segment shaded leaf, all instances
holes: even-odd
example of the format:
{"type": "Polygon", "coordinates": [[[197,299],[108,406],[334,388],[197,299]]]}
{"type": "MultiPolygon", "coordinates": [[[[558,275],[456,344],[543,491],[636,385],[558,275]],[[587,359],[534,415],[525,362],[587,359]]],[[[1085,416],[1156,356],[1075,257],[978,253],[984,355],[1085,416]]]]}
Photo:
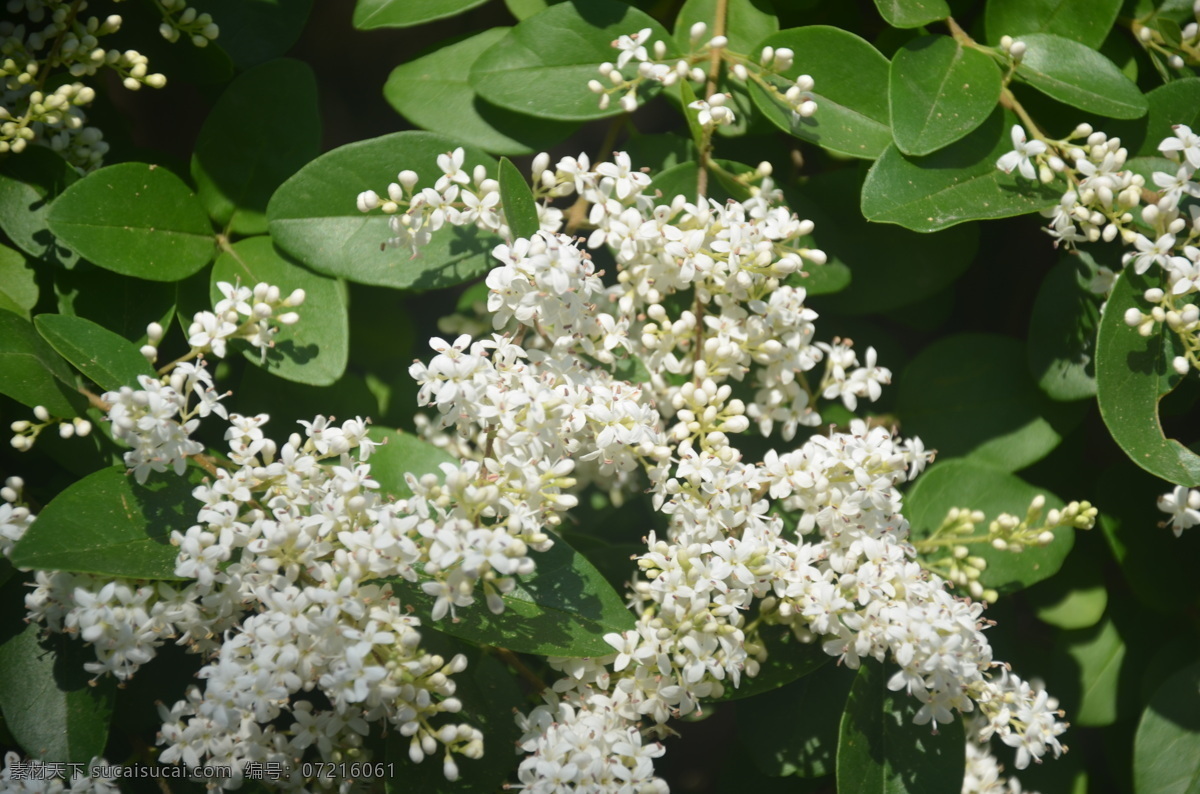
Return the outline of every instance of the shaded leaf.
{"type": "Polygon", "coordinates": [[[300,37],[314,0],[197,0],[194,4],[198,10],[209,12],[220,25],[219,43],[238,68],[244,70],[278,57],[290,50],[300,37]]]}
{"type": "Polygon", "coordinates": [[[1027,349],[1030,372],[1047,395],[1057,400],[1075,400],[1089,398],[1096,393],[1094,360],[1097,328],[1099,324],[1099,300],[1081,284],[1080,257],[1066,256],[1048,272],[1037,294],[1030,320],[1027,349]]]}
{"type": "Polygon", "coordinates": [[[722,697],[711,699],[717,702],[744,699],[776,690],[820,669],[833,660],[824,650],[819,642],[804,643],[797,640],[789,628],[782,626],[765,626],[759,634],[768,652],[767,660],[762,663],[758,674],[753,677],[742,676],[736,689],[730,681],[726,681],[722,697]]]}
{"type": "Polygon", "coordinates": [[[0,226],[13,244],[32,257],[72,267],[78,259],[78,254],[59,242],[49,228],[47,219],[53,200],[64,190],[79,179],[78,174],[61,156],[46,147],[32,146],[18,156],[8,156],[0,164],[0,226]]]}
{"type": "Polygon", "coordinates": [[[98,266],[119,273],[155,281],[176,281],[191,275],[210,262],[215,252],[215,240],[210,223],[200,201],[181,180],[167,169],[142,163],[123,163],[98,170],[67,188],[54,203],[48,219],[51,231],[67,245],[98,266]]]}
{"type": "Polygon", "coordinates": [[[85,318],[56,314],[41,314],[35,320],[35,326],[44,339],[63,357],[105,390],[114,391],[124,386],[137,386],[139,375],[154,376],[154,371],[132,342],[85,318]]]}
{"type": "Polygon", "coordinates": [[[256,348],[250,347],[244,351],[246,359],[283,379],[318,386],[331,385],[341,378],[346,368],[350,343],[347,303],[344,287],[335,279],[315,273],[291,261],[276,249],[270,237],[263,236],[240,240],[223,252],[213,267],[210,278],[210,291],[214,304],[223,297],[216,285],[221,282],[252,287],[261,282],[278,286],[285,295],[299,287],[306,291],[305,302],[296,310],[301,319],[293,326],[281,326],[265,356],[256,348]]]}
{"type": "Polygon", "coordinates": [[[951,10],[944,0],[875,0],[875,5],[886,22],[893,27],[906,29],[919,27],[950,16],[951,10]]]}
{"type": "Polygon", "coordinates": [[[1135,737],[1133,755],[1134,787],[1135,794],[1197,794],[1200,790],[1200,662],[1196,662],[1172,675],[1155,692],[1141,717],[1135,737]]]}
{"type": "Polygon", "coordinates": [[[0,310],[0,392],[30,407],[43,404],[52,415],[65,418],[83,415],[86,404],[73,386],[74,376],[63,360],[35,330],[31,323],[8,311],[0,310]]]}
{"type": "Polygon", "coordinates": [[[1119,678],[1127,650],[1126,645],[1112,619],[1108,618],[1097,626],[1087,629],[1060,632],[1057,636],[1055,656],[1070,659],[1078,671],[1080,698],[1078,706],[1071,711],[1071,722],[1083,726],[1100,727],[1112,724],[1117,719],[1119,678]]]}
{"type": "Polygon", "coordinates": [[[487,0],[357,0],[354,11],[353,26],[361,31],[388,27],[409,27],[457,15],[482,4],[487,0]]]}
{"type": "Polygon", "coordinates": [[[22,253],[5,245],[0,244],[0,310],[6,310],[22,316],[28,319],[30,310],[37,304],[39,290],[36,282],[34,268],[22,253]]]}

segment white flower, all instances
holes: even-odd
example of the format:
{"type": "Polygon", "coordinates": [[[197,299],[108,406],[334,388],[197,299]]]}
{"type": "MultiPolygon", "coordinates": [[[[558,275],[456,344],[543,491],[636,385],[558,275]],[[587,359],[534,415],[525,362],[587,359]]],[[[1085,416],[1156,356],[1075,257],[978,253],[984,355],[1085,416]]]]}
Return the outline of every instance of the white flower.
{"type": "Polygon", "coordinates": [[[1177,486],[1173,490],[1162,495],[1158,499],[1158,509],[1171,516],[1165,524],[1171,527],[1175,536],[1180,537],[1183,531],[1200,523],[1200,490],[1188,489],[1183,486],[1177,486]]]}
{"type": "Polygon", "coordinates": [[[996,164],[998,168],[1006,173],[1010,173],[1017,168],[1022,176],[1031,180],[1037,178],[1037,172],[1031,159],[1044,153],[1047,149],[1047,145],[1040,140],[1027,141],[1025,132],[1020,125],[1014,125],[1011,132],[1011,137],[1014,149],[1000,157],[996,164]]]}

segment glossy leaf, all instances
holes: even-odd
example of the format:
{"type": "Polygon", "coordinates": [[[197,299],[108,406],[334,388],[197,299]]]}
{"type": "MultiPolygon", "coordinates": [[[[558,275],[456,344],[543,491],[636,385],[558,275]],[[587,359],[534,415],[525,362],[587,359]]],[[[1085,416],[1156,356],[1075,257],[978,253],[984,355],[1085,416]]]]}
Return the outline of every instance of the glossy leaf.
{"type": "Polygon", "coordinates": [[[1035,33],[1020,36],[1028,48],[1015,73],[1027,83],[1048,96],[1078,109],[1115,119],[1133,119],[1145,115],[1149,107],[1146,99],[1134,83],[1111,61],[1085,44],[1048,33],[1035,33]]]}
{"type": "Polygon", "coordinates": [[[360,30],[367,30],[390,27],[409,27],[458,15],[470,9],[483,4],[487,0],[357,0],[354,11],[353,20],[354,27],[360,30]]]}
{"type": "MultiPolygon", "coordinates": [[[[662,40],[667,44],[667,59],[680,55],[667,31],[644,12],[613,0],[575,0],[553,6],[519,23],[504,37],[481,55],[471,69],[470,82],[479,96],[496,105],[518,112],[556,120],[581,121],[616,115],[622,112],[616,100],[606,111],[599,108],[598,96],[587,89],[587,81],[599,78],[598,69],[601,63],[615,61],[618,54],[611,42],[649,27],[651,41],[662,40]]],[[[652,80],[646,96],[656,90],[652,80]]]]}
{"type": "Polygon", "coordinates": [[[1149,337],[1142,337],[1124,322],[1125,311],[1135,307],[1146,313],[1150,308],[1141,295],[1154,284],[1147,278],[1126,270],[1119,275],[1101,318],[1097,346],[1096,368],[1097,394],[1101,415],[1113,438],[1134,463],[1155,475],[1170,482],[1191,487],[1200,486],[1200,457],[1179,442],[1165,437],[1159,419],[1159,401],[1183,380],[1172,368],[1171,361],[1177,354],[1178,338],[1161,324],[1149,337]]]}
{"type": "Polygon", "coordinates": [[[238,68],[244,70],[281,56],[291,49],[300,37],[314,0],[197,0],[194,5],[201,11],[208,11],[220,25],[219,43],[238,68]]]}
{"type": "Polygon", "coordinates": [[[200,477],[193,471],[188,477],[180,477],[171,472],[152,475],[145,485],[141,485],[120,466],[95,472],[74,483],[56,496],[38,515],[38,519],[14,548],[11,559],[16,566],[40,570],[55,570],[139,579],[178,579],[174,572],[178,549],[169,543],[171,531],[185,532],[194,523],[199,504],[191,495],[200,477]]]}
{"type": "Polygon", "coordinates": [[[731,681],[725,681],[723,696],[712,700],[717,701],[741,700],[776,690],[821,669],[834,660],[824,650],[819,642],[804,643],[797,640],[791,630],[782,626],[766,626],[760,635],[768,653],[767,660],[761,664],[758,674],[754,677],[742,676],[736,688],[731,681]]]}
{"type": "Polygon", "coordinates": [[[434,621],[431,614],[435,599],[422,590],[420,584],[397,578],[387,579],[402,604],[412,607],[423,624],[474,643],[505,647],[511,650],[546,656],[589,657],[610,654],[614,649],[603,640],[603,634],[632,630],[636,623],[621,597],[590,562],[561,539],[556,539],[552,548],[544,552],[530,552],[537,566],[534,574],[516,577],[516,589],[502,596],[505,608],[500,615],[492,614],[481,594],[474,605],[456,608],[455,617],[434,621]]]}
{"type": "MultiPolygon", "coordinates": [[[[905,514],[911,524],[914,539],[922,538],[940,526],[951,508],[968,508],[985,513],[985,521],[975,530],[980,533],[1003,512],[1024,519],[1032,500],[1040,494],[1046,497],[1046,510],[1061,508],[1064,502],[1046,489],[1034,486],[1015,476],[968,459],[939,461],[917,479],[905,498],[905,514]]],[[[1006,594],[1021,589],[1052,576],[1059,570],[1074,544],[1074,528],[1054,529],[1055,540],[1043,547],[1027,547],[1019,554],[995,549],[985,543],[972,545],[971,553],[983,557],[988,563],[979,580],[985,586],[1006,594]]]]}
{"type": "Polygon", "coordinates": [[[1118,688],[1120,675],[1127,651],[1126,645],[1113,621],[1110,617],[1094,628],[1060,632],[1054,656],[1073,661],[1071,667],[1077,670],[1080,700],[1078,706],[1071,710],[1073,724],[1090,727],[1100,727],[1112,724],[1118,717],[1118,688]]]}
{"type": "Polygon", "coordinates": [[[875,5],[886,22],[893,27],[904,29],[920,27],[951,16],[951,10],[944,0],[875,0],[875,5]]]}
{"type": "MultiPolygon", "coordinates": [[[[0,705],[6,729],[30,756],[47,762],[87,764],[104,753],[116,694],[115,679],[108,677],[95,681],[83,668],[84,662],[95,658],[94,651],[66,633],[57,633],[42,637],[44,626],[32,621],[18,633],[6,635],[0,645],[0,705]]],[[[0,590],[14,604],[19,603],[19,594],[11,586],[0,590]]]]}
{"type": "MultiPolygon", "coordinates": [[[[836,296],[820,301],[820,306],[844,314],[858,315],[895,309],[933,295],[948,286],[970,266],[978,248],[978,227],[962,226],[931,234],[920,234],[894,226],[868,223],[858,206],[861,177],[852,170],[842,169],[814,177],[801,188],[785,191],[789,206],[802,217],[814,221],[812,244],[826,252],[829,261],[823,266],[806,265],[807,271],[819,280],[830,267],[844,267],[849,276],[849,285],[836,296]],[[889,252],[888,256],[879,256],[881,250],[889,252]]],[[[789,283],[809,289],[812,295],[821,294],[809,286],[811,279],[791,279],[789,283]]]]}
{"type": "Polygon", "coordinates": [[[213,267],[210,278],[211,292],[214,303],[222,297],[216,285],[220,282],[250,286],[263,282],[281,287],[285,294],[298,287],[306,291],[306,300],[295,310],[301,318],[295,325],[281,327],[265,357],[257,348],[250,347],[244,352],[247,360],[286,380],[318,386],[331,385],[341,378],[346,368],[350,343],[347,303],[344,287],[335,279],[315,273],[291,261],[275,248],[270,237],[263,236],[241,240],[222,253],[213,267]]]}
{"type": "Polygon", "coordinates": [[[783,30],[761,42],[761,46],[788,47],[796,53],[793,66],[783,74],[793,79],[804,73],[812,76],[815,82],[813,94],[820,110],[811,118],[801,118],[756,83],[750,86],[751,97],[758,108],[770,121],[784,131],[834,152],[867,159],[877,158],[891,143],[888,97],[889,61],[864,39],[839,28],[818,25],[783,30]]]}
{"type": "Polygon", "coordinates": [[[198,196],[216,224],[239,234],[261,234],[267,230],[266,209],[271,195],[285,180],[320,153],[321,125],[318,109],[316,80],[310,66],[292,59],[278,59],[249,70],[234,80],[217,101],[200,131],[191,163],[191,174],[196,183],[198,196]]]}
{"type": "Polygon", "coordinates": [[[981,126],[962,139],[935,153],[922,157],[907,157],[894,145],[889,146],[872,166],[863,185],[862,210],[867,219],[878,222],[893,223],[921,232],[937,231],[968,220],[1000,218],[1031,213],[1057,204],[1061,197],[1060,191],[1040,185],[1032,185],[1015,174],[1005,174],[995,166],[999,157],[1012,148],[1010,132],[1016,119],[1011,113],[997,109],[981,126]]]}
{"type": "Polygon", "coordinates": [[[49,228],[47,218],[54,199],[79,178],[75,170],[58,154],[45,147],[33,146],[22,152],[20,157],[8,156],[0,164],[0,228],[18,248],[35,258],[72,267],[78,259],[78,254],[59,242],[49,228]]]}
{"type": "Polygon", "coordinates": [[[737,729],[760,771],[773,776],[820,777],[834,773],[840,716],[856,674],[843,666],[830,664],[766,697],[751,698],[737,705],[737,729]]]}
{"type": "Polygon", "coordinates": [[[1078,257],[1064,257],[1045,277],[1035,300],[1029,327],[1027,350],[1030,371],[1044,393],[1056,400],[1076,400],[1089,398],[1096,393],[1094,360],[1097,327],[1099,323],[1099,300],[1080,283],[1082,275],[1078,257]]]}
{"type": "Polygon", "coordinates": [[[1175,673],[1158,687],[1141,717],[1134,740],[1133,761],[1134,791],[1138,794],[1197,794],[1200,790],[1200,662],[1196,662],[1175,673]]]}
{"type": "Polygon", "coordinates": [[[408,432],[375,427],[370,430],[370,438],[380,443],[370,459],[372,477],[380,483],[382,494],[398,498],[407,498],[413,494],[405,479],[406,474],[411,473],[418,478],[426,474],[441,474],[439,466],[445,462],[459,467],[460,461],[444,450],[408,432]]]}
{"type": "Polygon", "coordinates": [[[63,360],[36,331],[30,322],[8,311],[0,310],[0,392],[30,407],[42,405],[54,416],[68,418],[83,415],[86,404],[73,386],[74,376],[63,360]]]}
{"type": "Polygon", "coordinates": [[[1001,74],[996,62],[978,50],[967,48],[949,36],[922,36],[906,42],[893,58],[890,70],[889,95],[892,130],[896,146],[906,155],[926,155],[962,138],[983,123],[993,112],[1001,92],[1001,74]]]}
{"type": "MultiPolygon", "coordinates": [[[[272,198],[267,211],[271,236],[281,249],[318,272],[365,284],[414,289],[432,289],[454,285],[480,276],[491,267],[490,251],[501,239],[472,228],[443,228],[415,255],[409,247],[384,247],[384,242],[393,236],[386,216],[378,212],[363,214],[355,206],[355,192],[371,188],[380,189],[394,181],[399,170],[411,169],[424,177],[420,185],[432,186],[438,172],[437,156],[453,150],[459,145],[452,140],[425,132],[401,132],[343,146],[316,158],[283,184],[272,198]]],[[[465,169],[481,163],[494,173],[495,161],[477,149],[466,147],[465,169]]]]}
{"type": "Polygon", "coordinates": [[[211,225],[200,201],[181,180],[167,169],[142,163],[124,163],[97,170],[68,188],[55,201],[48,219],[51,231],[64,243],[98,266],[119,273],[155,281],[176,281],[191,275],[210,262],[215,252],[215,240],[211,225]]]}
{"type": "Polygon", "coordinates": [[[897,409],[907,434],[921,437],[927,447],[937,449],[945,457],[969,456],[981,463],[1013,472],[1041,459],[1058,445],[1066,431],[1081,414],[1076,405],[1053,402],[1040,392],[1028,373],[1024,347],[1019,341],[998,335],[965,333],[942,338],[925,349],[913,359],[900,377],[897,409]]]}
{"type": "Polygon", "coordinates": [[[540,228],[536,202],[529,184],[516,166],[506,158],[501,158],[499,170],[499,183],[505,221],[516,238],[532,238],[540,228]]]}
{"type": "Polygon", "coordinates": [[[1044,33],[1052,34],[1076,41],[1097,50],[1107,37],[1122,5],[1121,0],[1003,0],[999,2],[993,0],[985,5],[985,18],[988,40],[997,45],[1003,35],[1025,40],[1027,34],[1044,33]]]}
{"type": "Polygon", "coordinates": [[[0,310],[6,310],[28,318],[30,310],[36,305],[39,293],[34,270],[31,264],[21,252],[0,243],[0,310]]]}
{"type": "Polygon", "coordinates": [[[44,339],[63,357],[104,390],[115,391],[125,385],[137,388],[139,375],[154,375],[154,370],[132,342],[85,318],[56,314],[41,314],[35,320],[35,326],[44,339]]]}
{"type": "Polygon", "coordinates": [[[841,722],[836,763],[839,794],[959,794],[962,788],[965,763],[963,749],[965,738],[960,718],[938,727],[934,734],[929,725],[916,725],[911,722],[920,702],[903,692],[890,692],[886,686],[890,671],[872,660],[865,660],[850,690],[841,722]]]}
{"type": "Polygon", "coordinates": [[[500,27],[489,29],[468,38],[450,44],[396,67],[391,73],[384,87],[384,97],[399,113],[418,126],[495,153],[524,154],[547,150],[567,137],[577,128],[576,124],[536,118],[493,105],[479,98],[469,81],[470,67],[482,53],[505,37],[510,28],[500,27]]]}
{"type": "Polygon", "coordinates": [[[1172,126],[1182,124],[1195,130],[1200,128],[1200,78],[1192,77],[1169,82],[1156,88],[1146,95],[1149,106],[1146,122],[1145,136],[1140,148],[1130,151],[1133,156],[1160,156],[1159,144],[1166,138],[1172,136],[1172,126]]]}

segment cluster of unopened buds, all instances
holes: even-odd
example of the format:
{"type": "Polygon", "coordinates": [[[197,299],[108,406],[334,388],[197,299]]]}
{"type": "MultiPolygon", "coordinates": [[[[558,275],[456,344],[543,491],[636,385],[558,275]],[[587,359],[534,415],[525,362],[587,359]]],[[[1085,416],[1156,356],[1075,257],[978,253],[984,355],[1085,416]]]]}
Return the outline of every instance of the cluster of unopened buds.
{"type": "Polygon", "coordinates": [[[1176,26],[1169,33],[1153,13],[1149,18],[1131,20],[1130,26],[1138,42],[1151,56],[1151,60],[1167,80],[1171,79],[1163,69],[1159,59],[1164,59],[1168,68],[1182,71],[1186,66],[1200,64],[1200,0],[1196,0],[1193,4],[1192,11],[1194,20],[1181,27],[1176,26]]]}
{"type": "Polygon", "coordinates": [[[214,23],[211,15],[206,12],[201,13],[188,5],[188,0],[154,0],[165,18],[159,28],[160,34],[168,41],[174,43],[183,35],[187,36],[194,46],[202,48],[219,37],[219,27],[214,23]]]}
{"type": "Polygon", "coordinates": [[[51,416],[45,406],[39,405],[32,410],[36,421],[18,420],[11,422],[10,429],[14,434],[10,441],[12,448],[24,452],[32,448],[41,432],[52,425],[57,425],[59,437],[66,439],[76,436],[84,437],[90,433],[92,426],[89,421],[81,417],[62,419],[51,416]]]}
{"type": "Polygon", "coordinates": [[[1072,502],[1063,508],[1045,511],[1045,496],[1039,495],[1032,500],[1024,519],[1004,512],[989,524],[986,533],[976,535],[976,527],[986,519],[982,511],[952,507],[940,526],[928,535],[912,542],[921,556],[921,564],[959,587],[966,588],[972,597],[994,603],[998,598],[998,592],[982,585],[980,578],[987,565],[986,559],[972,553],[971,545],[985,543],[997,550],[1018,553],[1031,546],[1047,546],[1055,540],[1054,529],[1068,527],[1087,530],[1093,528],[1098,511],[1088,502],[1072,502]],[[946,557],[938,557],[935,553],[943,549],[949,550],[946,557]]]}
{"type": "MultiPolygon", "coordinates": [[[[621,36],[611,44],[620,52],[615,63],[605,62],[599,68],[601,78],[588,81],[588,89],[598,95],[600,108],[607,109],[615,96],[623,111],[632,112],[638,107],[638,89],[647,82],[657,82],[668,88],[684,79],[701,85],[711,77],[702,64],[708,64],[715,58],[726,64],[729,74],[739,82],[753,81],[788,107],[799,117],[810,117],[817,111],[817,105],[811,93],[814,83],[810,76],[802,75],[793,80],[782,75],[793,66],[794,54],[789,48],[764,47],[758,58],[730,51],[727,36],[716,36],[706,41],[707,25],[697,21],[689,31],[691,53],[679,58],[669,58],[667,42],[658,39],[646,49],[653,30],[646,28],[634,34],[621,36]],[[626,77],[631,62],[635,71],[632,76],[626,77]]],[[[721,100],[714,101],[714,94],[693,107],[710,116],[700,124],[710,127],[733,122],[733,113],[721,100]]]]}

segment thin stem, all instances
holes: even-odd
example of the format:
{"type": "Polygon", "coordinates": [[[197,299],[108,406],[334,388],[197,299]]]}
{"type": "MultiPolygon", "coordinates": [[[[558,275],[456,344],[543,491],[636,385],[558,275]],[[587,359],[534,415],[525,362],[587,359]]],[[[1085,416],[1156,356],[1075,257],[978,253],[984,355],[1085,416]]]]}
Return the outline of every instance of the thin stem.
{"type": "MultiPolygon", "coordinates": [[[[707,195],[708,171],[711,161],[712,143],[712,129],[706,129],[701,144],[699,168],[697,179],[697,193],[701,198],[707,195]]],[[[722,58],[721,49],[710,48],[710,61],[705,90],[705,100],[711,98],[716,92],[722,58]]],[[[717,0],[713,23],[713,36],[725,36],[728,0],[717,0]]],[[[698,330],[698,335],[703,333],[698,330]]]]}
{"type": "Polygon", "coordinates": [[[1018,117],[1034,138],[1043,141],[1048,140],[1044,133],[1037,124],[1019,102],[1012,93],[1010,89],[1006,87],[1002,91],[1000,98],[1000,102],[1001,106],[1013,111],[1018,117]]]}

